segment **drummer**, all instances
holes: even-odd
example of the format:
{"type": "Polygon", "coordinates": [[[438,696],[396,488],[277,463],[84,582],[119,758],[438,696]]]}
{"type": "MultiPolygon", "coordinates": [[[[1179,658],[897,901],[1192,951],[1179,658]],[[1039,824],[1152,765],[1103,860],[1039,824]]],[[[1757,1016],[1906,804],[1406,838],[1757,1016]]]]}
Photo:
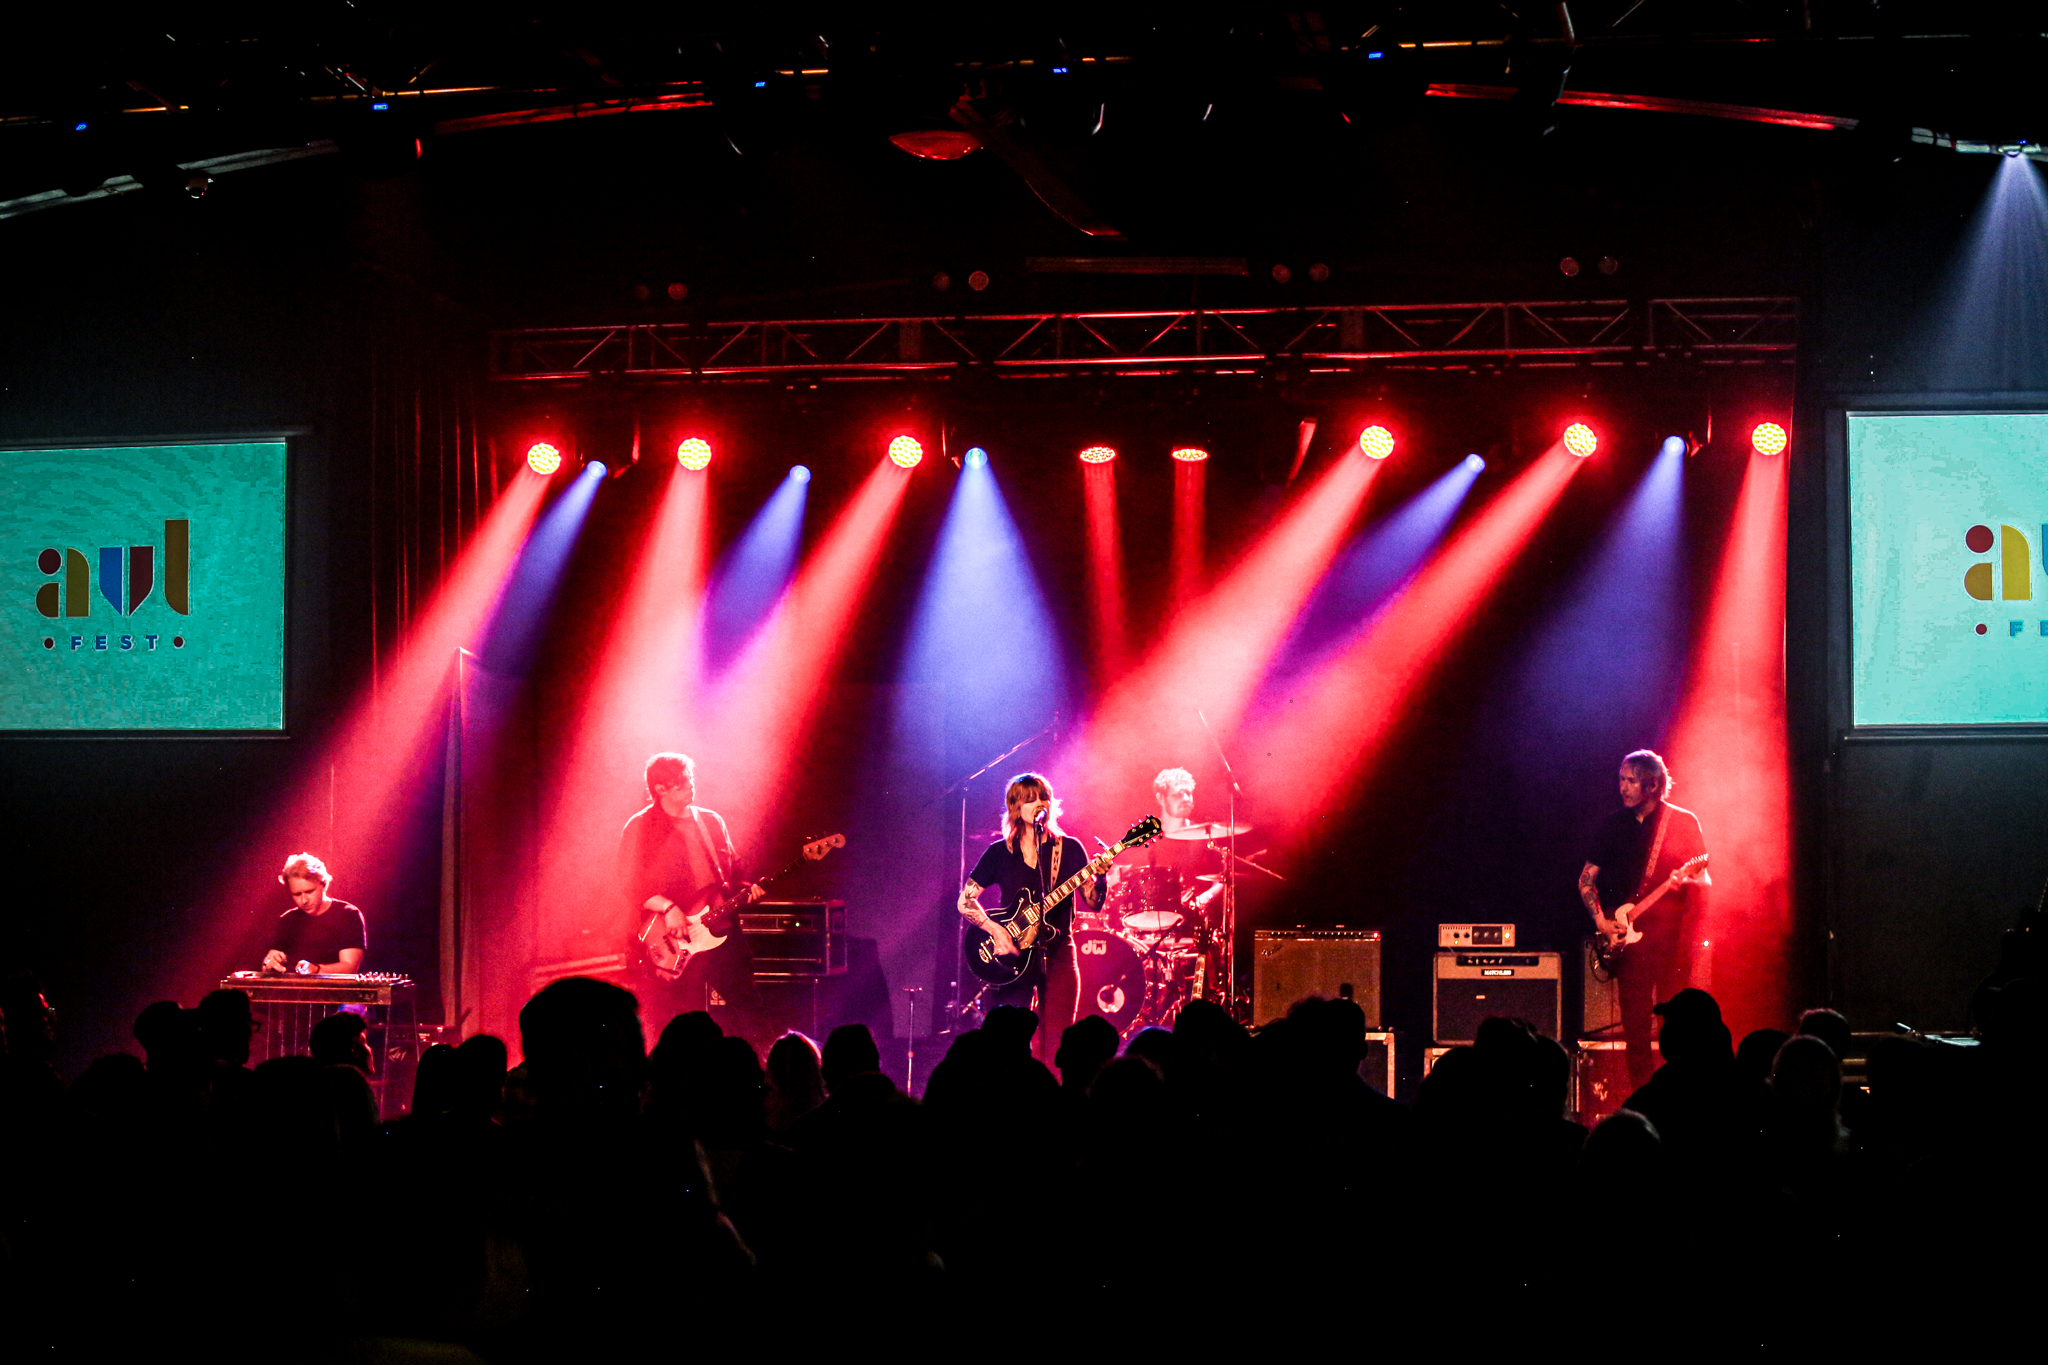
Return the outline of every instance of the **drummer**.
{"type": "Polygon", "coordinates": [[[1165,837],[1148,846],[1153,865],[1177,873],[1185,888],[1183,895],[1194,916],[1202,918],[1224,889],[1220,880],[1197,882],[1197,874],[1218,872],[1220,862],[1203,841],[1175,840],[1173,834],[1190,826],[1194,806],[1195,778],[1186,768],[1172,767],[1161,770],[1154,779],[1153,790],[1165,837]]]}

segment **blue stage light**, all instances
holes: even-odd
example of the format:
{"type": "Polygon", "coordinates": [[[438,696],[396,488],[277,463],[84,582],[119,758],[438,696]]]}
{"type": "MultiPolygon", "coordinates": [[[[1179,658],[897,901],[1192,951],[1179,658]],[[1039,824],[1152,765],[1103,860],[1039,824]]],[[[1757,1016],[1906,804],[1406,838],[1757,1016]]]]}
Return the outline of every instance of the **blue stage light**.
{"type": "Polygon", "coordinates": [[[1486,466],[1485,460],[1478,453],[1474,452],[1465,457],[1463,464],[1475,474],[1484,470],[1486,466]]]}
{"type": "Polygon", "coordinates": [[[1688,443],[1684,437],[1673,435],[1666,437],[1660,446],[1660,453],[1669,456],[1684,455],[1688,443]]]}
{"type": "Polygon", "coordinates": [[[800,464],[792,467],[788,476],[799,483],[808,483],[812,477],[812,471],[806,466],[800,464]]]}
{"type": "Polygon", "coordinates": [[[980,469],[986,467],[989,459],[988,452],[982,448],[977,446],[968,448],[963,457],[965,467],[971,469],[980,469]]]}

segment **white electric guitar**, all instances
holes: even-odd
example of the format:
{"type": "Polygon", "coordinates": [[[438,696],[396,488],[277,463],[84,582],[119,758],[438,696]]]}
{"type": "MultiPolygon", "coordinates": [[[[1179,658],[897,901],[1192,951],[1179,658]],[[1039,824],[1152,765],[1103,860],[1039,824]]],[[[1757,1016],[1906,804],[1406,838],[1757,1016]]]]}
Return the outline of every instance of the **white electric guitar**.
{"type": "MultiPolygon", "coordinates": [[[[718,882],[700,889],[684,902],[671,901],[665,909],[652,911],[638,938],[644,949],[647,966],[662,981],[674,981],[682,975],[692,957],[720,948],[730,936],[719,931],[725,929],[734,910],[750,902],[749,887],[718,882]]],[[[832,849],[845,847],[845,835],[837,833],[802,845],[801,857],[755,884],[764,887],[805,862],[822,860],[832,849]]]]}

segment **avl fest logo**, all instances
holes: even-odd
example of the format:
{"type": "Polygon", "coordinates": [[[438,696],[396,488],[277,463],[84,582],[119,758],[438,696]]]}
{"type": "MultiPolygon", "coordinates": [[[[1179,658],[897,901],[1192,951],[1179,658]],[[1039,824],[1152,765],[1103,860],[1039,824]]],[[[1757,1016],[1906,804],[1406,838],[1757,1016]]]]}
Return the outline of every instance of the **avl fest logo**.
{"type": "MultiPolygon", "coordinates": [[[[70,620],[94,616],[94,561],[78,548],[43,548],[37,558],[38,569],[53,580],[38,587],[34,605],[44,618],[70,620]]],[[[117,617],[132,617],[147,603],[156,587],[156,547],[147,545],[97,547],[98,598],[117,617]]],[[[178,615],[189,616],[191,525],[190,519],[167,519],[164,523],[162,602],[178,615]]],[[[71,651],[156,650],[162,637],[156,633],[112,633],[87,632],[67,635],[71,651]]],[[[55,650],[58,637],[45,635],[44,648],[55,650]]],[[[170,640],[173,648],[183,648],[186,642],[181,633],[170,640]]]]}

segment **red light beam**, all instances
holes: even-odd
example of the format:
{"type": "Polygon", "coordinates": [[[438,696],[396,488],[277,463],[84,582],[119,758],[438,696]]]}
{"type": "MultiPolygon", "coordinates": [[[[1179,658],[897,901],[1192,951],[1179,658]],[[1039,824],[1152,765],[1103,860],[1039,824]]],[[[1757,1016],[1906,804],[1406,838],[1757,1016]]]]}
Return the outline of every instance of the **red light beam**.
{"type": "Polygon", "coordinates": [[[1114,465],[1092,462],[1083,467],[1085,517],[1088,529],[1090,598],[1093,614],[1098,676],[1107,682],[1123,674],[1128,664],[1128,641],[1126,632],[1123,563],[1114,465]]]}
{"type": "Polygon", "coordinates": [[[1679,803],[1698,813],[1714,858],[1711,893],[1699,938],[1712,946],[1700,982],[1718,997],[1735,1033],[1790,1019],[1791,860],[1789,755],[1787,746],[1784,665],[1787,461],[1760,453],[1749,458],[1704,628],[1669,750],[1679,803]]]}
{"type": "Polygon", "coordinates": [[[1252,720],[1245,744],[1248,764],[1264,775],[1262,805],[1298,837],[1316,815],[1330,808],[1372,764],[1408,705],[1423,688],[1469,616],[1555,504],[1581,464],[1559,443],[1543,454],[1433,558],[1409,586],[1374,618],[1351,644],[1293,688],[1288,696],[1252,720]]]}

